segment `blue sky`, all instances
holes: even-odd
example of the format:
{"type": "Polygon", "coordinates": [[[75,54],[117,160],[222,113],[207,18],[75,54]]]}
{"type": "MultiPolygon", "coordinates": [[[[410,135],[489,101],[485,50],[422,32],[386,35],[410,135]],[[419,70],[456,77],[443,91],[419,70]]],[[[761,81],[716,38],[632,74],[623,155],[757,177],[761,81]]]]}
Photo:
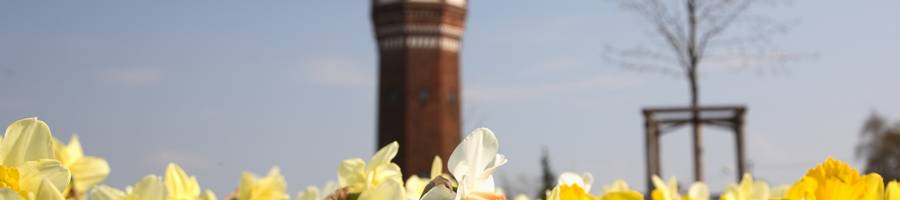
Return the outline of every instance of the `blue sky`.
{"type": "MultiPolygon", "coordinates": [[[[336,168],[342,158],[367,157],[374,151],[376,54],[369,18],[369,1],[350,1],[272,1],[258,2],[194,1],[7,1],[0,5],[0,122],[8,123],[22,117],[37,116],[47,121],[57,137],[66,138],[78,132],[87,153],[107,158],[113,169],[107,183],[119,187],[131,184],[147,173],[162,174],[166,163],[177,162],[222,196],[236,187],[242,170],[263,174],[270,166],[281,166],[292,194],[310,184],[319,185],[336,178],[336,168]]],[[[610,1],[471,1],[462,53],[464,130],[485,126],[497,132],[502,151],[511,160],[498,174],[506,179],[538,175],[540,148],[548,146],[555,171],[592,172],[599,184],[622,178],[642,189],[644,167],[640,107],[651,105],[680,105],[688,103],[686,81],[676,78],[624,70],[600,60],[604,46],[628,47],[645,44],[651,36],[646,25],[610,1]]],[[[702,73],[702,103],[748,104],[748,153],[755,175],[775,183],[790,183],[817,162],[831,156],[856,163],[852,153],[863,120],[874,110],[900,120],[900,93],[896,92],[900,45],[899,2],[886,0],[843,1],[833,0],[797,0],[779,7],[754,10],[792,23],[791,33],[774,38],[781,48],[794,52],[815,54],[817,58],[788,64],[783,72],[773,73],[708,66],[702,73]]],[[[707,175],[715,191],[733,178],[732,138],[725,131],[706,129],[707,175]]],[[[690,180],[689,137],[686,129],[664,137],[663,173],[690,180]]]]}

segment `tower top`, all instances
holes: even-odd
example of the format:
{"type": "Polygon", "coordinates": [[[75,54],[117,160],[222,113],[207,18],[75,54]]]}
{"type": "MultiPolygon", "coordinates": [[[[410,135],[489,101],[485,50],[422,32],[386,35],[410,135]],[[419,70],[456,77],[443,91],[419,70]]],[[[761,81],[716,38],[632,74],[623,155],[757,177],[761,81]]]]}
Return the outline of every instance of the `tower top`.
{"type": "Polygon", "coordinates": [[[468,0],[373,0],[374,2],[373,6],[385,6],[390,4],[399,3],[428,3],[445,4],[455,6],[462,8],[465,8],[467,1],[468,0]]]}

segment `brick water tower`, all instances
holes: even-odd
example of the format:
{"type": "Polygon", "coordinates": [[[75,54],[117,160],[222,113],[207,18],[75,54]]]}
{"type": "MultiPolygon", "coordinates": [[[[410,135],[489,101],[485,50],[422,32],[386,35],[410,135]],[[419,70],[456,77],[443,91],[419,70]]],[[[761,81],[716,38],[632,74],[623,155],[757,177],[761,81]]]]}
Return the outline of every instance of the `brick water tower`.
{"type": "Polygon", "coordinates": [[[400,165],[406,178],[414,174],[428,176],[434,155],[439,155],[446,161],[460,140],[460,84],[459,53],[466,13],[466,0],[372,0],[372,18],[379,54],[378,121],[378,148],[396,140],[400,143],[400,151],[394,161],[400,165]]]}

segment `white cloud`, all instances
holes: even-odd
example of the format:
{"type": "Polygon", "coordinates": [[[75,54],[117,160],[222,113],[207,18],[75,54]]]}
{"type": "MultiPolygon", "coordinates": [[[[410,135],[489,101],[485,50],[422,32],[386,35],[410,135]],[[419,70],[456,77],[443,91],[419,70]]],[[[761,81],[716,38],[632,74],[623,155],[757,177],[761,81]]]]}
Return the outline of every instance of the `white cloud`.
{"type": "Polygon", "coordinates": [[[158,84],[162,79],[162,73],[160,69],[156,68],[149,68],[133,67],[131,68],[115,68],[106,70],[101,73],[99,78],[107,83],[114,85],[136,86],[140,86],[158,84]]]}
{"type": "Polygon", "coordinates": [[[375,76],[372,70],[367,70],[359,64],[351,60],[343,59],[323,59],[305,63],[302,67],[301,75],[303,79],[317,84],[340,87],[353,88],[361,88],[375,85],[376,83],[375,76]]]}

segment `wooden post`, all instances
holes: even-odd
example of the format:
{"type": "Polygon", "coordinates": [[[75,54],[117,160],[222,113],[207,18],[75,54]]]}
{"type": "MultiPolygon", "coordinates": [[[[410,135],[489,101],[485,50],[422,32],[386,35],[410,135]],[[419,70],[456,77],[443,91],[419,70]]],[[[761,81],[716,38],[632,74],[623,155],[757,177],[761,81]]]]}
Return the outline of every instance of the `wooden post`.
{"type": "Polygon", "coordinates": [[[660,169],[659,130],[656,123],[652,112],[644,111],[645,125],[645,138],[646,160],[647,165],[646,168],[647,172],[646,175],[647,193],[650,194],[653,188],[652,177],[655,175],[660,175],[660,169]]]}
{"type": "Polygon", "coordinates": [[[744,139],[744,127],[745,119],[744,121],[745,108],[736,109],[736,113],[734,121],[734,130],[736,143],[735,148],[736,146],[737,174],[737,181],[740,182],[742,177],[746,172],[745,156],[744,139]]]}

